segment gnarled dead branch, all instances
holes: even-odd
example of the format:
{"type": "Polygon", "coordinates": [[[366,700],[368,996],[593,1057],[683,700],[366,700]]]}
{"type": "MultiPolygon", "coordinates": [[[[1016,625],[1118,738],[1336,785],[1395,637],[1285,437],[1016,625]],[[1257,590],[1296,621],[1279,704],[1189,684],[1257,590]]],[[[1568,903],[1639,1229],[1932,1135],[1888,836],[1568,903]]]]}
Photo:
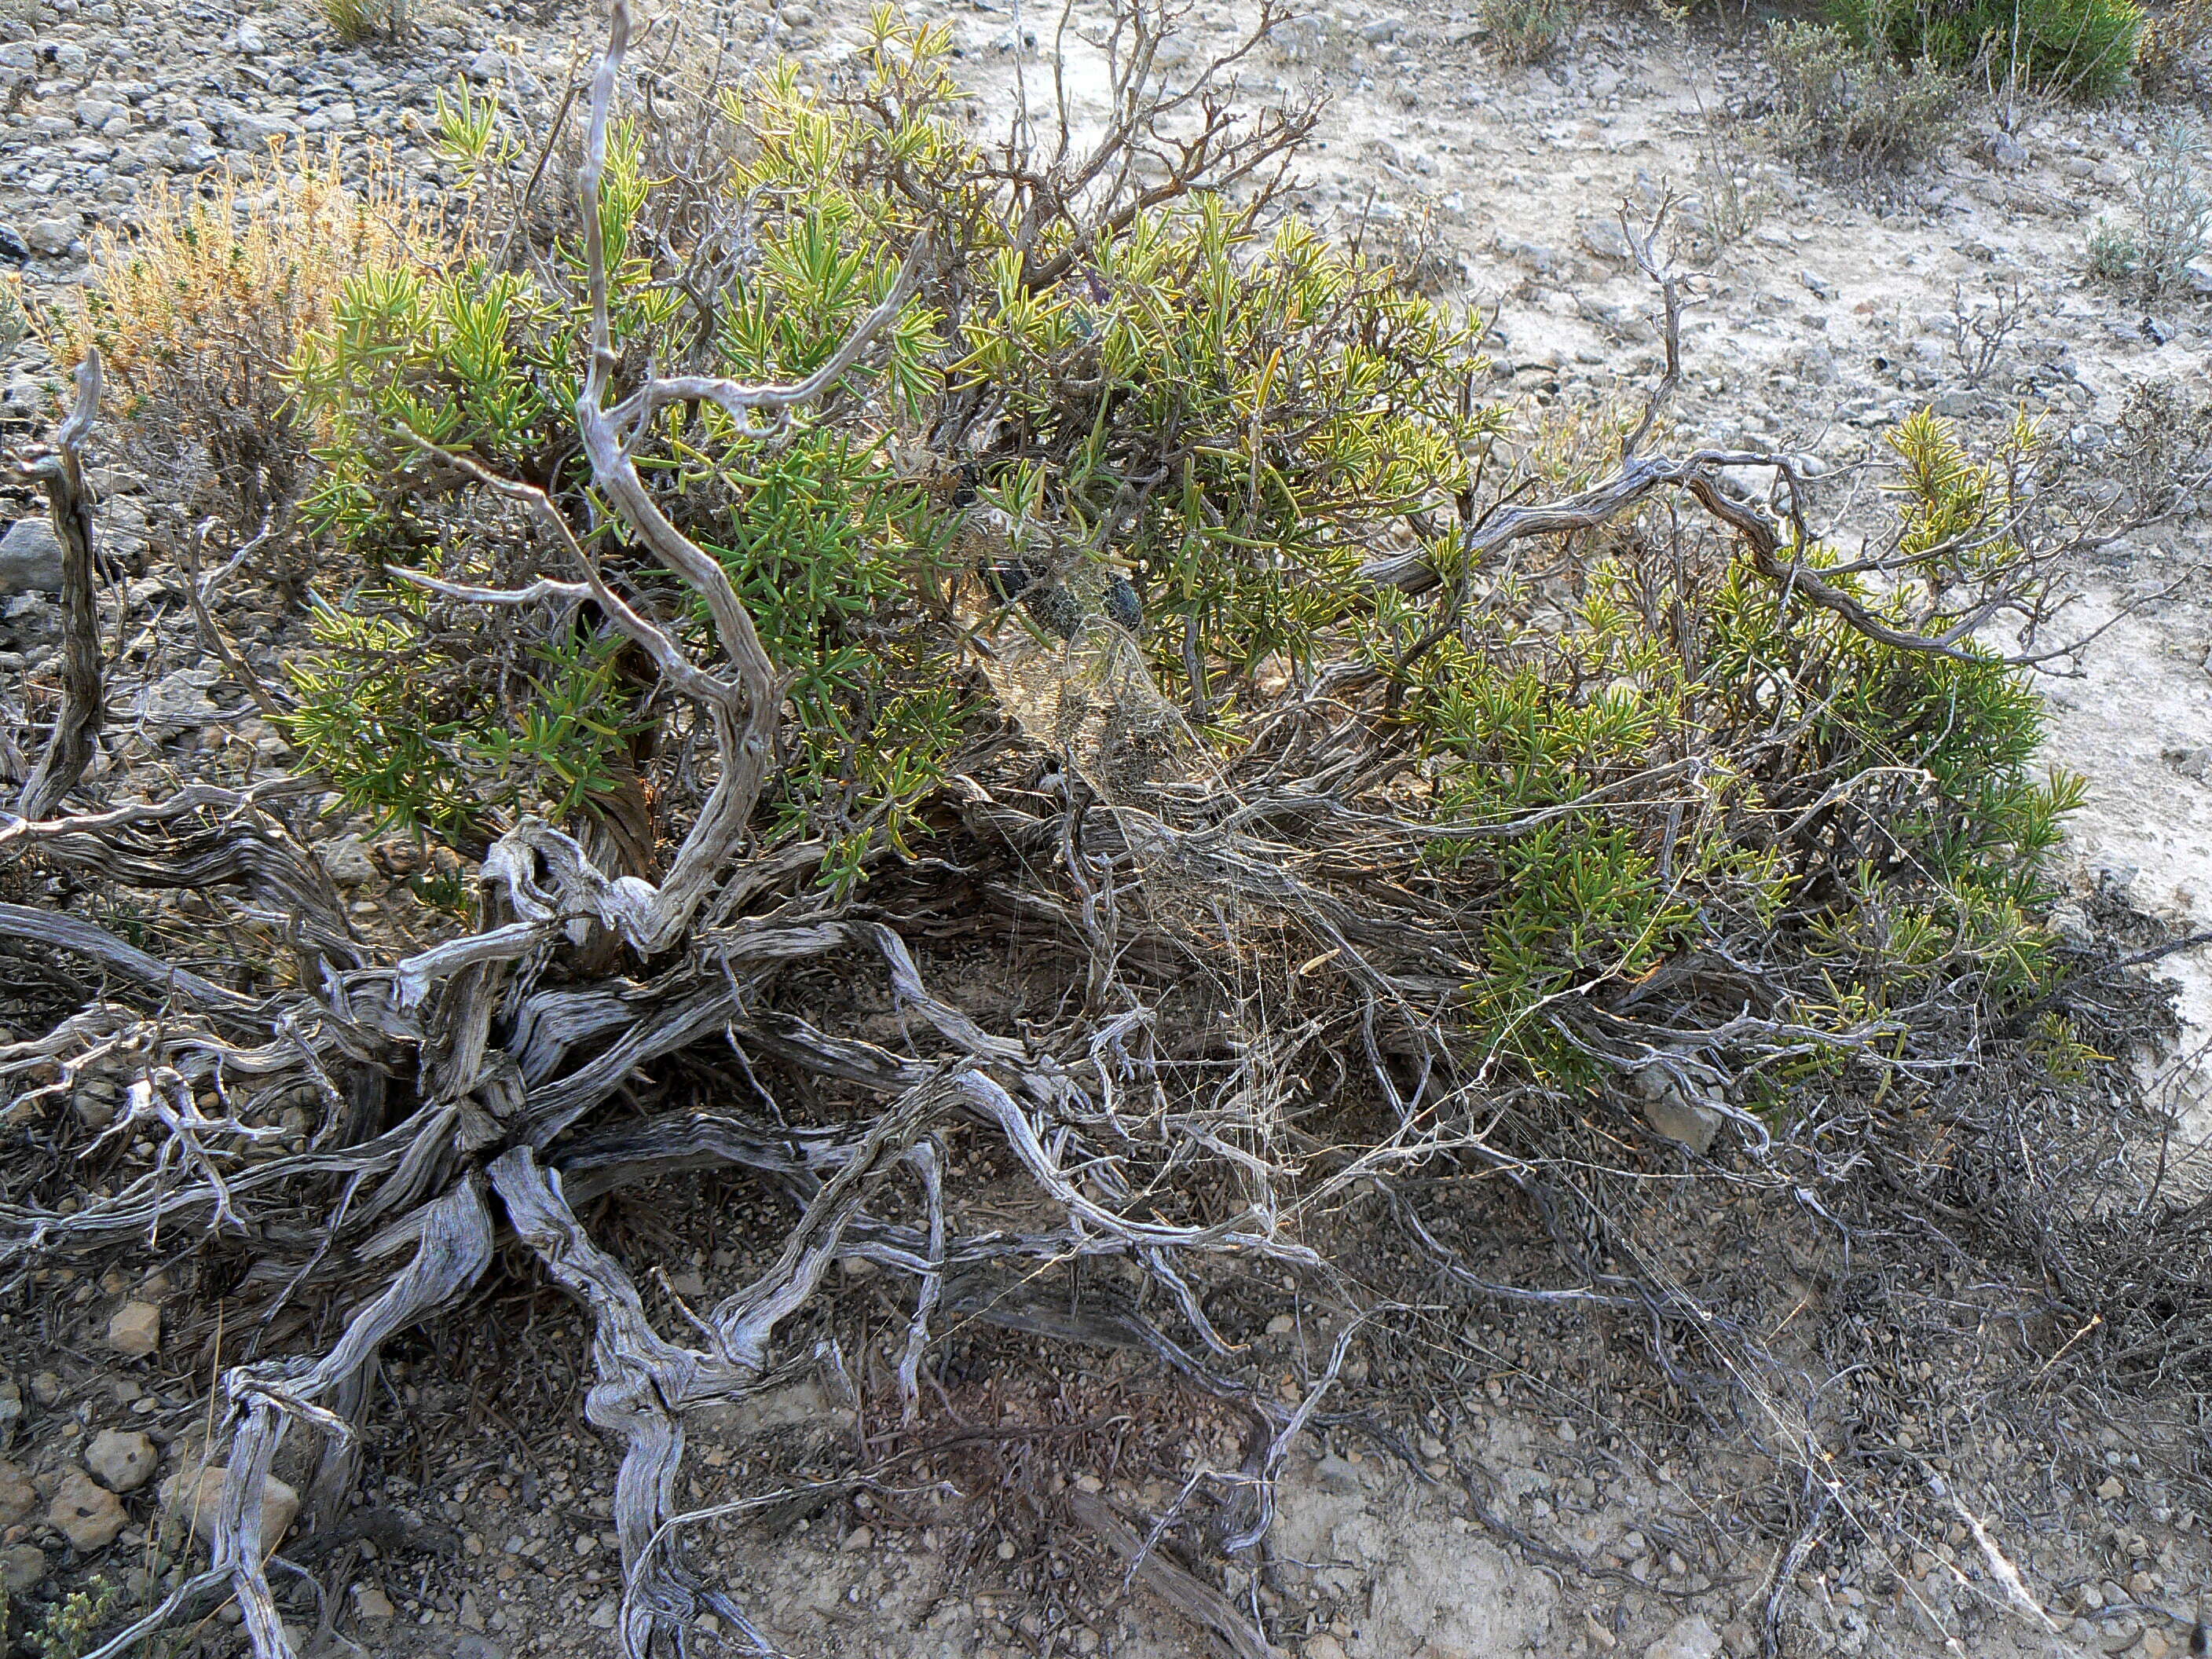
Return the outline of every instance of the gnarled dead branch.
{"type": "Polygon", "coordinates": [[[102,665],[96,601],[93,506],[82,465],[82,450],[97,416],[102,386],[101,363],[97,349],[90,349],[76,371],[76,401],[46,453],[12,456],[3,474],[14,482],[39,483],[47,494],[54,530],[62,547],[62,590],[64,617],[64,699],[46,747],[19,799],[17,810],[27,818],[42,818],[73,789],[90,763],[103,720],[102,665]]]}

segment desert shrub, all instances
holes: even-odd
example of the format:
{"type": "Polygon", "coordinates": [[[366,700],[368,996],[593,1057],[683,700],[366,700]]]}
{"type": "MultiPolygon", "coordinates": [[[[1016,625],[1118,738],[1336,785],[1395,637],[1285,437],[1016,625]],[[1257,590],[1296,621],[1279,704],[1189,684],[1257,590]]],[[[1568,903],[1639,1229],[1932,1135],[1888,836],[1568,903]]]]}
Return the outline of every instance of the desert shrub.
{"type": "MultiPolygon", "coordinates": [[[[651,689],[618,678],[614,641],[562,605],[462,617],[387,575],[316,617],[319,652],[294,671],[302,701],[290,724],[297,739],[361,805],[391,819],[477,835],[511,824],[526,810],[559,820],[619,793],[618,758],[651,689]]],[[[512,542],[487,544],[480,528],[486,503],[442,457],[458,452],[519,477],[561,476],[576,316],[526,280],[471,266],[429,281],[413,272],[372,273],[348,287],[332,333],[304,356],[300,384],[325,423],[324,478],[308,505],[309,519],[380,567],[406,563],[449,579],[511,580],[558,556],[520,522],[512,542]]],[[[712,417],[683,437],[684,450],[718,459],[691,479],[678,520],[726,562],[790,685],[807,747],[790,775],[792,811],[861,787],[854,769],[878,760],[893,769],[858,811],[879,810],[911,796],[911,778],[959,738],[950,686],[918,651],[897,665],[895,632],[924,629],[920,587],[938,568],[922,493],[889,472],[878,448],[848,431],[814,429],[777,447],[732,440],[712,417]]],[[[779,319],[763,334],[733,322],[723,370],[769,380],[836,341],[890,277],[866,246],[840,252],[832,230],[802,225],[803,246],[775,246],[756,317],[779,319]]],[[[912,368],[937,340],[920,308],[907,343],[912,368]]],[[[650,301],[627,319],[646,333],[667,319],[650,301]]]]}
{"type": "Polygon", "coordinates": [[[31,330],[30,315],[21,301],[21,280],[12,274],[0,279],[0,354],[11,353],[31,330]]]}
{"type": "MultiPolygon", "coordinates": [[[[946,75],[949,36],[878,17],[868,52],[819,88],[787,66],[710,107],[614,125],[632,18],[616,0],[575,185],[492,247],[367,259],[299,342],[285,379],[313,470],[301,519],[319,548],[315,650],[291,664],[292,793],[216,791],[20,829],[48,860],[124,890],[66,939],[128,983],[24,1049],[10,1115],[74,1155],[16,1159],[7,1205],[25,1257],[53,1238],[130,1250],[200,1224],[234,1293],[201,1327],[258,1318],[275,1346],[289,1297],[343,1297],[355,1310],[329,1361],[271,1351],[226,1376],[229,1468],[268,1467],[282,1425],[325,1430],[362,1358],[528,1253],[594,1311],[595,1418],[622,1432],[623,1638],[640,1651],[678,1643],[708,1593],[668,1540],[688,1411],[791,1375],[777,1325],[806,1310],[813,1348],[922,1451],[981,1366],[921,1370],[988,1322],[1141,1344],[1239,1435],[1283,1375],[1250,1344],[1279,1287],[1348,1312],[1325,1387],[1378,1292],[1401,1310],[1471,1271],[1416,1217],[1409,1266],[1376,1244],[1353,1188],[1464,1237],[1506,1171],[1575,1276],[1669,1346],[1680,1331],[1746,1381],[1779,1372],[1630,1226],[1690,1152],[1641,1142],[1630,1100],[1692,1087],[1761,1155],[1730,1170],[1808,1201],[1936,1120],[1940,1089],[2002,1052],[2078,1060],[2040,911],[2044,862],[2075,786],[2038,773],[2039,706],[1996,629],[2034,646],[2064,554],[2028,427],[1978,457],[1928,416],[1894,434],[1889,532],[1847,552],[1748,504],[1734,456],[1650,451],[1655,411],[1522,418],[1483,403],[1480,329],[1387,261],[1270,213],[1267,181],[1302,129],[1292,116],[1234,117],[1198,77],[1147,88],[1159,13],[1116,9],[1112,129],[1101,139],[975,139],[946,75]],[[321,790],[482,858],[420,937],[356,927],[300,840],[321,790]],[[679,1330],[633,1277],[657,1239],[592,1242],[617,1185],[666,1206],[706,1159],[749,1196],[734,1288],[679,1330]],[[830,1272],[849,1257],[920,1285],[903,1340],[830,1272]],[[101,1139],[64,1103],[127,1070],[101,1139]],[[161,884],[192,889],[189,925],[139,902],[161,884]]],[[[1187,1538],[1263,1537],[1272,1471],[1318,1393],[1269,1406],[1283,1426],[1187,1538]]],[[[251,1493],[215,1523],[252,1632],[276,1647],[251,1493]]],[[[453,105],[452,133],[485,191],[533,162],[453,105]]],[[[39,913],[8,906],[0,929],[46,938],[39,913]]],[[[1844,1462],[1789,1440],[1792,1471],[1844,1462]]],[[[1135,1352],[1115,1397],[1156,1386],[1135,1352]]]]}
{"type": "Polygon", "coordinates": [[[1753,181],[1753,163],[1741,143],[1739,125],[1705,112],[1694,173],[1695,195],[1683,205],[1692,232],[1689,242],[1697,258],[1715,260],[1750,235],[1773,204],[1770,194],[1753,181]]]}
{"type": "MultiPolygon", "coordinates": [[[[125,1599],[118,1585],[104,1576],[94,1576],[81,1589],[73,1590],[46,1607],[35,1623],[27,1622],[20,1635],[21,1650],[42,1659],[79,1659],[99,1646],[100,1628],[111,1620],[125,1599]]],[[[13,1609],[7,1594],[0,1590],[0,1632],[4,1632],[13,1609]]]]}
{"type": "Polygon", "coordinates": [[[1486,30],[1489,50],[1502,61],[1512,65],[1538,63],[1570,44],[1581,25],[1584,7],[1581,0],[1480,0],[1476,13],[1486,30]]]}
{"type": "Polygon", "coordinates": [[[2100,281],[2117,283],[2130,280],[2140,271],[2142,250],[2137,235],[2125,225],[2114,226],[2101,216],[2085,242],[2085,262],[2088,275],[2100,281]]]}
{"type": "Polygon", "coordinates": [[[1947,140],[1958,116],[1959,82],[1923,58],[1901,67],[1883,53],[1868,52],[1831,25],[1786,23],[1773,26],[1767,42],[1774,73],[1772,131],[1785,153],[1834,170],[1857,171],[1893,167],[1932,157],[1947,140]]]}
{"type": "Polygon", "coordinates": [[[1926,59],[1953,72],[1963,72],[1984,61],[2013,67],[2030,85],[2086,98],[2106,95],[2124,85],[2133,64],[2144,14],[2131,0],[1829,0],[1829,16],[1864,51],[1907,60],[1926,59]]]}
{"type": "MultiPolygon", "coordinates": [[[[1003,671],[966,668],[973,632],[1025,582],[1014,621],[1055,647],[1126,634],[1193,738],[1235,749],[1281,673],[1313,674],[1350,654],[1387,682],[1407,751],[1431,781],[1437,848],[1489,971],[1468,994],[1468,1031],[1533,1063],[1585,1075],[1555,1020],[1528,1017],[1574,985],[1635,982],[1719,927],[1765,936],[1791,914],[1880,912],[1896,927],[2024,938],[2026,880],[2064,798],[2027,775],[2037,729],[2030,696],[1995,662],[1898,653],[1824,610],[1794,606],[1724,550],[1671,567],[1632,536],[1578,572],[1565,610],[1506,585],[1490,595],[1492,627],[1410,649],[1434,620],[1377,592],[1364,568],[1381,549],[1411,546],[1444,564],[1476,461],[1509,423],[1467,396],[1480,339],[1471,324],[1295,221],[1261,234],[1249,213],[1203,193],[1142,212],[1078,246],[1066,280],[1036,285],[1026,257],[983,215],[945,231],[944,263],[838,398],[771,440],[749,436],[713,404],[683,411],[641,453],[670,520],[723,562],[788,690],[766,836],[820,847],[824,878],[848,884],[884,841],[906,846],[931,798],[1007,692],[1003,671]],[[1652,805],[1576,806],[1676,762],[1697,767],[1696,812],[1666,834],[1652,805]],[[902,465],[902,448],[955,420],[987,429],[958,490],[902,465]],[[1451,827],[1553,811],[1558,821],[1499,846],[1452,839],[1451,827]],[[975,512],[1011,532],[978,552],[975,512]],[[1133,583],[1122,614],[1104,597],[1116,580],[1133,583]]],[[[514,589],[559,570],[563,557],[476,470],[541,485],[580,527],[590,507],[568,422],[587,321],[577,291],[477,262],[441,272],[377,269],[352,279],[298,377],[323,437],[313,521],[384,573],[322,613],[289,726],[309,760],[368,811],[480,842],[531,813],[562,822],[605,812],[688,737],[575,599],[462,606],[409,579],[514,589]]],[[[617,136],[608,179],[613,349],[626,360],[684,360],[747,382],[805,374],[888,294],[912,206],[883,183],[869,126],[781,70],[727,106],[744,134],[728,190],[753,206],[757,259],[728,283],[708,329],[657,272],[635,228],[647,197],[640,136],[617,136]]],[[[2005,512],[1996,485],[1936,426],[1913,425],[1903,534],[1940,517],[1930,546],[2005,512]]],[[[933,96],[911,106],[893,140],[965,202],[986,169],[933,96]]],[[[887,29],[876,46],[878,88],[930,85],[940,37],[887,29]]],[[[1911,979],[1900,974],[1883,993],[1820,994],[1826,1017],[1848,1024],[1911,979]]],[[[604,539],[594,556],[651,595],[665,580],[604,539]]],[[[1843,921],[1814,955],[1859,960],[1843,921]]]]}
{"type": "Polygon", "coordinates": [[[1255,245],[1249,222],[1217,200],[1141,223],[1115,246],[1099,248],[1094,268],[1104,297],[1065,290],[1043,307],[1025,301],[1008,262],[995,265],[996,302],[968,323],[963,371],[1002,387],[1006,412],[1030,441],[1064,457],[1046,490],[1046,508],[1078,529],[1115,523],[1127,553],[1142,569],[1156,671],[1217,713],[1210,674],[1193,669],[1189,642],[1231,679],[1223,696],[1233,708],[1239,678],[1273,653],[1303,662],[1367,597],[1359,573],[1364,537],[1380,525],[1438,509],[1448,501],[1462,449],[1497,425],[1492,411],[1461,409],[1459,382],[1476,337],[1470,325],[1406,289],[1394,269],[1364,264],[1294,221],[1255,245]],[[1189,435],[1234,424],[1244,428],[1237,447],[1193,444],[1189,435]]]}
{"type": "Polygon", "coordinates": [[[93,252],[100,279],[55,320],[58,349],[72,358],[91,345],[101,350],[127,439],[147,462],[201,481],[200,511],[216,511],[237,534],[249,536],[289,514],[311,476],[307,440],[288,379],[295,355],[309,335],[328,325],[343,281],[356,270],[403,263],[434,267],[446,256],[441,227],[404,196],[404,175],[383,164],[353,179],[342,177],[336,148],[315,161],[276,155],[255,167],[152,194],[142,203],[136,234],[96,233],[93,252]]]}
{"type": "Polygon", "coordinates": [[[2212,85],[2212,0],[2170,0],[2170,3],[2148,10],[2136,53],[2136,75],[2143,89],[2153,96],[2183,98],[2203,91],[2212,85]]]}
{"type": "Polygon", "coordinates": [[[2153,131],[2148,150],[2136,159],[2135,185],[2140,240],[2140,274],[2147,289],[2161,295],[2183,284],[2189,265],[2204,256],[2212,236],[2212,177],[2203,125],[2186,116],[2174,116],[2160,122],[2153,131]]]}
{"type": "Polygon", "coordinates": [[[2212,471],[2212,403],[2179,380],[2165,376],[2144,376],[2130,384],[2113,424],[2112,448],[2112,474],[2126,490],[2125,505],[2133,515],[2154,519],[2197,504],[2212,471]]]}
{"type": "Polygon", "coordinates": [[[2188,279],[2189,267],[2212,248],[2212,176],[2202,124],[2185,115],[2172,115],[2154,125],[2147,148],[2136,160],[2130,218],[2116,226],[2101,217],[2085,246],[2088,274],[2100,280],[2139,286],[2148,297],[2157,298],[2180,288],[2188,279]]]}

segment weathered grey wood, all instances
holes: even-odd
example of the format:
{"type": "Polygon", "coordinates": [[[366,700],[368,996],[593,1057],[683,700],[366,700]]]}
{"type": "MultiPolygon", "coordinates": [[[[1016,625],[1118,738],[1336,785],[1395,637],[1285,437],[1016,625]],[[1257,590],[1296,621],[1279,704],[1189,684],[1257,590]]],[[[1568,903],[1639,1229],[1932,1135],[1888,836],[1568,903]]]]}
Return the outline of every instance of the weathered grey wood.
{"type": "Polygon", "coordinates": [[[19,481],[40,483],[47,495],[54,529],[62,547],[64,701],[46,746],[19,798],[18,810],[26,818],[44,818],[75,788],[91,763],[104,718],[103,676],[95,582],[94,513],[82,468],[82,447],[96,419],[102,387],[102,368],[98,349],[88,347],[76,372],[76,400],[70,414],[56,432],[51,453],[15,461],[8,471],[19,481]]]}

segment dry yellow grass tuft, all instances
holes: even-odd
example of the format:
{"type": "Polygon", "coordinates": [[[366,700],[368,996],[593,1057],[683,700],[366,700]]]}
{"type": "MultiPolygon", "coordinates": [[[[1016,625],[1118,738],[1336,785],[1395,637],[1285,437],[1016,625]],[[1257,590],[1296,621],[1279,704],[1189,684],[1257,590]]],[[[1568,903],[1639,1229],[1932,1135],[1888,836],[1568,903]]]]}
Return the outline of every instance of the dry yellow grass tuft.
{"type": "Polygon", "coordinates": [[[463,234],[442,215],[409,198],[405,175],[386,155],[342,178],[336,148],[319,157],[289,157],[280,148],[258,166],[151,197],[133,235],[103,230],[92,244],[96,280],[69,309],[46,321],[57,360],[70,362],[97,344],[126,417],[145,441],[167,443],[175,462],[203,473],[216,489],[210,503],[247,533],[288,512],[303,477],[305,445],[292,408],[289,368],[303,340],[328,326],[344,282],[362,270],[395,264],[441,265],[459,251],[463,234]]]}

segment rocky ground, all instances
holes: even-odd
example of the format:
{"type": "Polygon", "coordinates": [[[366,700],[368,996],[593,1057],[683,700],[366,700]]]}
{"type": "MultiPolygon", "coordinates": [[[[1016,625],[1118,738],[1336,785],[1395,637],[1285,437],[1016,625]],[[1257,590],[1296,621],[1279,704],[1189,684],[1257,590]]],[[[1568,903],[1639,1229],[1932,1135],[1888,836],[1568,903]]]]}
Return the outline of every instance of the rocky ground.
{"type": "MultiPolygon", "coordinates": [[[[1638,396],[1658,368],[1650,287],[1628,261],[1615,214],[1677,188],[1689,297],[1678,438],[1815,455],[1837,483],[1820,506],[1849,525],[1869,489],[1854,471],[1897,418],[1925,404],[1988,436],[2024,407],[2090,471],[2117,441],[2130,389],[2157,377],[2205,385],[2212,276],[2157,307],[2083,277],[2086,229],[2119,214],[2151,114],[2138,105],[2032,107],[2007,127],[1971,118],[1940,167],[1870,187],[1830,185],[1764,149],[1756,26],[1602,9],[1553,63],[1499,67],[1471,12],[1423,1],[1301,14],[1244,88],[1265,99],[1319,79],[1334,100],[1291,199],[1296,211],[1424,248],[1437,289],[1496,309],[1494,394],[1566,410],[1638,396]],[[1959,325],[2018,308],[1989,363],[1958,349],[1959,325]]],[[[1279,1634],[1305,1659],[1638,1653],[1657,1659],[1754,1654],[1768,1580],[1784,1572],[1797,1652],[2163,1654],[2184,1650],[2207,1564],[2195,1486],[2169,1476],[2191,1429],[2160,1416],[2053,1416],[2046,1457],[1985,1433],[1960,1451],[1954,1522],[1910,1540],[1869,1533],[1867,1571],[1801,1571],[1729,1514],[1729,1467],[1634,1404],[1639,1372],[1589,1335],[1522,1351],[1501,1326],[1498,1369],[1454,1422],[1416,1447],[1425,1480],[1357,1439],[1322,1433],[1291,1470],[1278,1548],[1295,1607],[1279,1634]]],[[[272,139],[334,143],[349,167],[390,146],[428,195],[452,183],[423,145],[437,91],[460,80],[537,106],[556,97],[592,36],[571,9],[425,5],[405,46],[342,51],[313,8],[0,0],[0,216],[30,247],[29,291],[49,302],[80,279],[97,228],[127,233],[149,191],[263,157],[272,139]]],[[[311,1638],[329,1652],[491,1656],[609,1652],[619,1563],[607,1522],[613,1456],[583,1424],[573,1374],[485,1403],[437,1342],[386,1371],[405,1449],[374,1464],[354,1529],[318,1545],[317,1571],[345,1588],[311,1638]]],[[[54,1269],[0,1323],[0,1571],[18,1596],[102,1578],[127,1603],[158,1565],[155,1511],[192,1500],[196,1384],[211,1357],[164,1346],[165,1280],[88,1282],[54,1269]]],[[[2082,622],[2115,623],[2050,690],[2055,760],[2091,780],[2071,848],[2082,915],[2116,896],[2179,930],[2212,925],[2212,616],[2193,580],[2212,542],[2202,517],[2122,540],[2081,565],[2082,622]]],[[[757,1527],[702,1523],[703,1547],[773,1638],[796,1651],[963,1656],[1201,1653],[1208,1640],[1141,1582],[1057,1598],[1036,1589],[1091,1565],[975,1530],[945,1493],[933,1525],[880,1525],[860,1498],[757,1527]]],[[[129,583],[121,662],[145,756],[182,741],[266,761],[282,743],[199,657],[173,573],[149,563],[129,583]]],[[[732,1419],[699,1425],[690,1496],[711,1508],[718,1471],[804,1465],[851,1415],[817,1381],[802,1381],[732,1419]]],[[[56,674],[55,555],[35,510],[20,499],[0,553],[0,705],[56,674]]],[[[858,34],[861,9],[792,2],[685,14],[686,27],[727,40],[734,68],[784,51],[825,64],[858,34]]],[[[1040,74],[1034,15],[977,0],[919,0],[913,11],[950,22],[979,88],[1040,74]]],[[[2191,1057],[2212,1031],[2212,972],[2176,957],[2190,1037],[2161,1065],[2182,1164],[2212,1126],[2212,1097],[2191,1057]]],[[[404,853],[343,838],[331,861],[367,920],[407,927],[404,853]]],[[[0,436],[28,438],[53,416],[58,377],[35,338],[21,343],[0,380],[0,436]]],[[[137,560],[164,479],[102,470],[110,544],[137,560]]],[[[272,667],[292,625],[243,594],[227,617],[250,662],[272,667]]],[[[586,1339],[564,1309],[543,1300],[529,1314],[534,1352],[583,1355],[586,1339]]],[[[676,1239],[671,1283],[714,1267],[712,1244],[676,1239]]],[[[1228,9],[1200,6],[1193,40],[1235,25],[1228,9]]]]}

